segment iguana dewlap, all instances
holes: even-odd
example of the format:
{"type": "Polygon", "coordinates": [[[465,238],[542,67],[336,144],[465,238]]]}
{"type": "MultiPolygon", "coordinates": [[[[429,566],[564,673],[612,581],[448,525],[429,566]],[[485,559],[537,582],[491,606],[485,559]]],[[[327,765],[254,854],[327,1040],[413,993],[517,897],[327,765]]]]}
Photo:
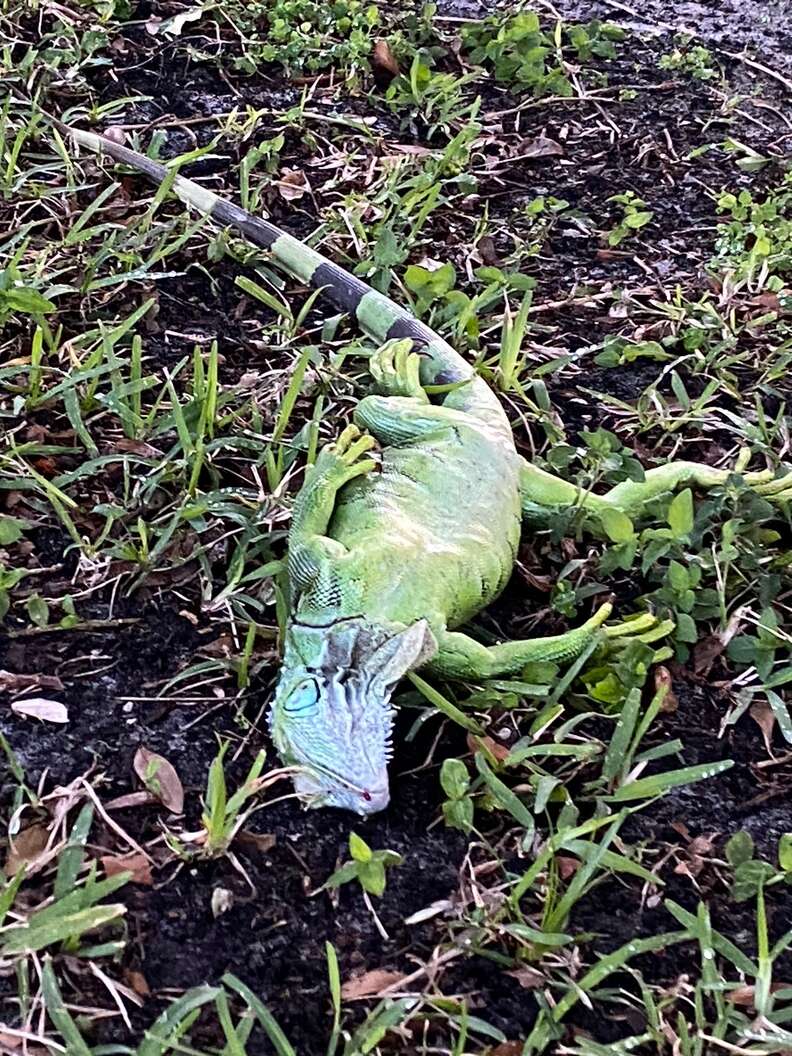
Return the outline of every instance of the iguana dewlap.
{"type": "MultiPolygon", "coordinates": [[[[170,187],[180,198],[269,251],[273,261],[291,275],[320,290],[381,346],[370,360],[376,393],[359,401],[352,425],[310,465],[295,504],[289,538],[290,611],[282,668],[271,713],[273,739],[284,760],[297,765],[296,791],[308,804],[340,806],[366,815],[387,805],[393,687],[409,670],[424,665],[450,679],[477,679],[517,673],[531,661],[571,659],[588,645],[611,609],[606,604],[584,625],[559,636],[485,646],[458,630],[497,595],[511,575],[519,540],[521,513],[538,525],[559,507],[581,505],[594,525],[609,509],[635,513],[644,502],[687,481],[705,487],[725,482],[730,472],[690,462],[675,462],[648,472],[644,481],[619,484],[604,496],[590,495],[526,462],[517,454],[508,418],[493,391],[445,341],[400,306],[269,222],[256,218],[195,183],[177,175],[170,187]],[[430,400],[426,386],[452,386],[446,394],[430,400]]],[[[173,174],[166,167],[103,137],[54,122],[80,144],[132,166],[160,184],[173,174]]],[[[792,488],[768,471],[744,476],[748,483],[771,499],[787,500],[792,488]]],[[[634,624],[636,630],[646,628],[649,617],[634,624]]]]}

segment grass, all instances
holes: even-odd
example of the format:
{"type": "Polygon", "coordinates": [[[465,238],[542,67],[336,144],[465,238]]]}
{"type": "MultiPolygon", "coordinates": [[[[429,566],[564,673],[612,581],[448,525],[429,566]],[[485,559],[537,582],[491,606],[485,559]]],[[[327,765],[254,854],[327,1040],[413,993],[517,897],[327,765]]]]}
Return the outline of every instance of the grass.
{"type": "MultiPolygon", "coordinates": [[[[774,801],[789,779],[789,528],[785,514],[745,486],[745,469],[782,466],[788,440],[790,189],[764,80],[732,87],[717,48],[684,40],[644,41],[617,26],[553,21],[516,7],[479,21],[442,21],[436,11],[285,0],[193,8],[140,22],[120,0],[38,12],[10,0],[4,5],[0,131],[0,593],[3,756],[0,916],[0,1048],[37,1053],[233,1056],[303,1052],[311,1004],[323,1023],[306,1052],[547,1054],[777,1052],[790,1048],[789,815],[781,812],[770,840],[756,815],[716,809],[718,795],[774,801]],[[585,490],[603,490],[677,456],[736,468],[722,488],[660,497],[643,519],[609,518],[604,541],[591,540],[580,511],[560,513],[545,534],[529,532],[508,599],[475,625],[483,642],[557,629],[586,617],[593,601],[614,592],[626,633],[596,644],[573,665],[533,664],[518,678],[460,687],[413,676],[399,690],[406,751],[416,746],[433,789],[419,831],[346,828],[320,872],[297,841],[270,872],[248,853],[309,831],[267,741],[265,715],[288,609],[284,546],[293,496],[321,444],[333,438],[368,385],[366,342],[236,236],[185,214],[167,195],[118,168],[71,156],[41,108],[85,124],[122,125],[133,143],[187,167],[251,209],[268,213],[444,333],[501,395],[525,455],[585,490]],[[287,882],[289,863],[312,898],[326,900],[335,928],[314,936],[323,954],[320,982],[300,960],[298,934],[313,927],[306,900],[292,905],[295,971],[314,981],[295,991],[251,987],[254,950],[200,986],[150,992],[131,959],[160,892],[186,882],[192,914],[206,893],[213,921],[287,882]],[[162,668],[110,682],[130,634],[144,641],[156,600],[183,630],[161,643],[162,668]],[[118,685],[120,722],[88,765],[68,730],[118,685]],[[178,716],[157,752],[131,756],[122,726],[140,705],[178,716]],[[456,889],[411,905],[409,889],[461,848],[456,889]],[[684,111],[677,144],[652,126],[653,107],[665,105],[661,77],[672,77],[684,111]],[[153,60],[166,52],[174,85],[160,110],[153,60]],[[64,741],[28,714],[56,715],[68,697],[64,741]],[[384,40],[399,73],[370,68],[374,40],[384,40]],[[642,163],[647,126],[667,183],[642,163]],[[720,728],[697,726],[696,703],[717,711],[720,728]],[[372,928],[376,946],[337,942],[372,928]],[[131,760],[119,777],[116,738],[131,760]],[[430,863],[417,846],[429,830],[430,863]]],[[[278,930],[257,922],[265,952],[278,930]]]]}

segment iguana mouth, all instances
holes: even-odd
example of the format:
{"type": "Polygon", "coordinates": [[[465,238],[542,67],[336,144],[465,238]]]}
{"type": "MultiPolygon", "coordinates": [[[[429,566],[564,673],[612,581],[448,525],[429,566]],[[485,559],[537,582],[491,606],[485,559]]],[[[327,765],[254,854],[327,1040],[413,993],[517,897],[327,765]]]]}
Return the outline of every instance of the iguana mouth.
{"type": "Polygon", "coordinates": [[[327,806],[343,806],[349,809],[356,809],[361,814],[368,814],[382,809],[388,804],[390,796],[388,784],[365,787],[356,783],[326,767],[312,764],[301,767],[295,777],[295,788],[299,797],[312,807],[327,806]],[[359,801],[359,807],[355,808],[350,802],[335,802],[345,794],[350,794],[359,801]],[[308,787],[300,788],[301,778],[308,783],[308,787]]]}

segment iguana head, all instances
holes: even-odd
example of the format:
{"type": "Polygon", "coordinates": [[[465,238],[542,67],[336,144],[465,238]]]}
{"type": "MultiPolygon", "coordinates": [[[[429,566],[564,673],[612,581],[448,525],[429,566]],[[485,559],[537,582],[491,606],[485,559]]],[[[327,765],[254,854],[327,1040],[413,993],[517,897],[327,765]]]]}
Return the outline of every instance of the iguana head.
{"type": "Polygon", "coordinates": [[[356,618],[321,627],[294,624],[289,628],[283,665],[270,718],[274,742],[284,761],[302,768],[295,779],[295,791],[310,806],[334,806],[368,815],[386,808],[389,799],[387,766],[390,758],[393,711],[390,700],[394,685],[407,671],[429,658],[436,646],[425,620],[396,631],[376,627],[356,618]]]}

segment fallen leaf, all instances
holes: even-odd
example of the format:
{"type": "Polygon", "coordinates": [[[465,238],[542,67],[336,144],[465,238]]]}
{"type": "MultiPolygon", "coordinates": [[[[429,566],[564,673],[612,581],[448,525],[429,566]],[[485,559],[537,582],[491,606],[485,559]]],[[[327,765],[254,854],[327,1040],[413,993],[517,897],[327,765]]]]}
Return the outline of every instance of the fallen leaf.
{"type": "Polygon", "coordinates": [[[496,1047],[490,1050],[490,1056],[520,1056],[524,1051],[524,1043],[519,1041],[507,1041],[498,1044],[496,1047]]]}
{"type": "Polygon", "coordinates": [[[38,673],[26,674],[0,670],[0,692],[16,693],[33,689],[45,689],[57,691],[63,691],[64,685],[58,677],[38,673]]]}
{"type": "Polygon", "coordinates": [[[233,908],[234,903],[234,896],[231,890],[222,887],[218,887],[212,890],[211,901],[211,908],[214,919],[233,908]]]}
{"type": "Polygon", "coordinates": [[[18,833],[10,842],[9,850],[4,867],[5,874],[11,878],[16,874],[22,866],[33,862],[45,851],[49,836],[47,825],[43,824],[34,824],[18,833]]]}
{"type": "Polygon", "coordinates": [[[100,860],[105,873],[109,877],[124,872],[130,872],[132,876],[132,882],[146,886],[152,886],[153,882],[150,862],[144,855],[138,852],[131,852],[127,854],[102,856],[100,860]]]}
{"type": "MultiPolygon", "coordinates": [[[[746,985],[736,988],[726,994],[729,1001],[735,1004],[749,1007],[753,1007],[755,996],[755,986],[746,985]]],[[[769,990],[772,994],[789,988],[790,984],[779,980],[770,984],[769,990]]],[[[783,1050],[786,1052],[792,1052],[792,1050],[783,1050]]]]}
{"type": "Polygon", "coordinates": [[[393,54],[387,40],[379,39],[374,44],[371,59],[371,66],[375,82],[379,88],[385,88],[398,76],[400,71],[398,63],[393,54]]]}
{"type": "Polygon", "coordinates": [[[15,713],[44,721],[63,724],[69,721],[67,707],[60,702],[43,698],[24,698],[11,702],[11,708],[15,713]]]}
{"type": "Polygon", "coordinates": [[[16,1049],[20,1047],[22,1043],[22,1037],[9,1034],[0,1029],[0,1044],[6,1048],[11,1049],[16,1049]]]}
{"type": "Polygon", "coordinates": [[[564,151],[560,143],[548,137],[541,135],[532,140],[523,141],[515,148],[513,156],[521,159],[563,155],[564,151]]]}
{"type": "Polygon", "coordinates": [[[158,798],[148,791],[138,791],[117,797],[110,801],[104,804],[105,810],[115,810],[132,808],[140,806],[148,806],[159,802],[158,798]]]}
{"type": "Polygon", "coordinates": [[[749,710],[750,715],[760,728],[768,755],[772,756],[771,740],[776,721],[774,713],[769,704],[766,700],[757,700],[751,706],[749,710]]]}
{"type": "Polygon", "coordinates": [[[139,454],[141,457],[154,458],[162,457],[163,452],[146,442],[132,438],[119,438],[110,445],[108,445],[109,450],[117,452],[139,454]]]}
{"type": "Polygon", "coordinates": [[[664,690],[665,694],[662,700],[660,707],[661,712],[672,714],[677,711],[679,706],[679,701],[673,689],[673,682],[671,674],[667,667],[663,665],[658,665],[654,671],[654,678],[655,692],[659,693],[664,690]]]}
{"type": "Polygon", "coordinates": [[[344,1000],[373,996],[379,996],[383,990],[397,984],[407,977],[403,973],[379,969],[375,969],[353,978],[344,983],[341,990],[341,995],[344,1000]]]}
{"type": "Polygon", "coordinates": [[[298,200],[310,191],[310,186],[305,175],[301,170],[293,169],[284,169],[278,182],[278,187],[281,197],[288,201],[298,200]]]}
{"type": "Polygon", "coordinates": [[[765,311],[780,311],[782,307],[778,294],[773,292],[767,292],[756,295],[749,303],[758,307],[765,311]]]}
{"type": "Polygon", "coordinates": [[[254,833],[247,830],[241,830],[237,836],[237,842],[247,846],[263,854],[267,853],[275,846],[277,841],[275,835],[270,833],[254,833]]]}
{"type": "Polygon", "coordinates": [[[181,814],[183,810],[184,800],[183,786],[174,767],[163,757],[141,746],[136,752],[133,764],[135,772],[148,790],[172,813],[181,814]]]}
{"type": "Polygon", "coordinates": [[[467,739],[468,747],[473,754],[482,748],[500,762],[506,759],[510,753],[510,748],[499,743],[487,735],[476,737],[468,734],[467,739]]]}
{"type": "Polygon", "coordinates": [[[694,671],[697,675],[706,676],[710,671],[715,660],[721,655],[732,639],[738,632],[742,626],[743,610],[739,607],[734,613],[723,631],[706,637],[695,646],[693,653],[693,663],[694,671]]]}
{"type": "Polygon", "coordinates": [[[581,862],[577,859],[571,857],[556,855],[554,860],[558,867],[561,879],[566,880],[577,872],[581,866],[581,862]]]}
{"type": "Polygon", "coordinates": [[[529,967],[522,967],[517,969],[505,972],[506,975],[517,980],[524,989],[535,989],[543,985],[545,981],[543,973],[536,969],[529,967]]]}
{"type": "Polygon", "coordinates": [[[142,997],[147,997],[151,995],[151,990],[144,975],[139,971],[124,968],[123,973],[124,982],[137,994],[142,997]]]}
{"type": "Polygon", "coordinates": [[[121,126],[108,126],[102,133],[105,138],[120,145],[125,145],[126,141],[126,132],[121,126]]]}
{"type": "Polygon", "coordinates": [[[491,235],[483,235],[475,245],[482,263],[488,266],[499,266],[501,262],[496,250],[494,239],[491,235]]]}
{"type": "Polygon", "coordinates": [[[43,457],[34,460],[34,466],[41,474],[47,477],[52,477],[56,475],[58,471],[58,466],[54,459],[49,457],[43,457]]]}

